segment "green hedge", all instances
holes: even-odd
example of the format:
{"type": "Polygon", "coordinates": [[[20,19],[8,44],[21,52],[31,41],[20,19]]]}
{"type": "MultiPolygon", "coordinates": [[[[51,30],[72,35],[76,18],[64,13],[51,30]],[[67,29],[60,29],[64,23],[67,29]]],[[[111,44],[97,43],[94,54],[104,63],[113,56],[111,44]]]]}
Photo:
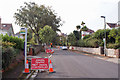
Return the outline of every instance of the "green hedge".
{"type": "MultiPolygon", "coordinates": [[[[12,46],[16,49],[24,49],[24,40],[20,38],[17,37],[9,36],[7,34],[4,36],[2,36],[2,42],[7,42],[8,43],[9,42],[13,44],[16,44],[12,46]]],[[[6,46],[7,46],[7,45],[6,44],[6,46]]]]}

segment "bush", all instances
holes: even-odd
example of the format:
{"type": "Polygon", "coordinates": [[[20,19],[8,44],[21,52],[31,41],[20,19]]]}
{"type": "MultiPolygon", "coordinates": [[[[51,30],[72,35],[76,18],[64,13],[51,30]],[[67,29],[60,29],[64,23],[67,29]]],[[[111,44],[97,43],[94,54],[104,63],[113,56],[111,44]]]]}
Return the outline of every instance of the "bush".
{"type": "Polygon", "coordinates": [[[5,70],[9,65],[10,64],[11,64],[13,60],[17,55],[18,53],[19,55],[20,51],[19,49],[14,49],[13,47],[9,47],[5,48],[7,47],[2,47],[2,69],[5,70]]]}
{"type": "Polygon", "coordinates": [[[9,44],[10,43],[14,48],[19,49],[24,49],[24,43],[23,39],[17,37],[9,36],[7,34],[4,36],[2,36],[3,45],[4,44],[7,46],[6,44],[9,44]],[[12,45],[13,43],[14,45],[12,45]],[[17,45],[15,45],[15,44],[16,44],[17,45]]]}
{"type": "Polygon", "coordinates": [[[95,48],[99,47],[100,41],[101,40],[95,39],[90,39],[92,40],[88,41],[88,46],[91,47],[95,48]]]}
{"type": "Polygon", "coordinates": [[[85,43],[84,40],[79,40],[78,42],[78,46],[81,47],[85,47],[85,43]]]}
{"type": "Polygon", "coordinates": [[[16,43],[4,42],[2,42],[2,46],[4,47],[8,47],[11,46],[12,47],[16,45],[16,43]]]}
{"type": "Polygon", "coordinates": [[[3,47],[2,52],[2,68],[5,69],[8,67],[11,62],[11,61],[14,56],[13,57],[14,51],[15,50],[11,47],[6,48],[4,47],[3,47]]]}
{"type": "Polygon", "coordinates": [[[119,49],[120,47],[120,43],[114,43],[116,44],[112,43],[108,43],[110,44],[107,44],[107,48],[119,49]]]}

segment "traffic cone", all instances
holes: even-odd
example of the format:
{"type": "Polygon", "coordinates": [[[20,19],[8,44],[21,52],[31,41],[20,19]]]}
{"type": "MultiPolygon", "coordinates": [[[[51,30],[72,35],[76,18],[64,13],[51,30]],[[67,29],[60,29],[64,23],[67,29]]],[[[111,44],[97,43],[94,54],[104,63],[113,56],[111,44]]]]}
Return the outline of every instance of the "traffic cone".
{"type": "Polygon", "coordinates": [[[25,71],[23,72],[28,73],[29,73],[29,67],[28,60],[26,60],[25,71]]]}
{"type": "Polygon", "coordinates": [[[51,60],[50,59],[49,69],[49,73],[53,73],[54,72],[53,69],[51,60]]]}

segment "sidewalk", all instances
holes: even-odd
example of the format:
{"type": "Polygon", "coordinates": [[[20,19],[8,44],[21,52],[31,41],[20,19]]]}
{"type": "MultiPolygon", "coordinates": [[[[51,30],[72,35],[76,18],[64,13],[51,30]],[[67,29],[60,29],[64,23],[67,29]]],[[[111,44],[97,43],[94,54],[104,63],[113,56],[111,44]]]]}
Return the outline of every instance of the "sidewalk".
{"type": "Polygon", "coordinates": [[[105,56],[101,55],[92,54],[83,52],[78,51],[74,51],[74,52],[85,55],[89,56],[100,59],[111,62],[119,64],[120,63],[119,59],[120,61],[120,59],[112,57],[105,56]]]}
{"type": "MultiPolygon", "coordinates": [[[[24,80],[28,74],[23,74],[24,68],[24,62],[21,62],[17,64],[14,68],[2,73],[2,80],[24,80]]],[[[40,57],[48,57],[50,55],[45,53],[45,52],[41,52],[39,53],[35,56],[40,57]]],[[[29,56],[28,55],[28,57],[29,57],[29,56]]]]}
{"type": "Polygon", "coordinates": [[[14,68],[2,73],[2,80],[15,80],[19,78],[21,74],[24,69],[24,65],[22,61],[21,63],[18,63],[14,68]]]}

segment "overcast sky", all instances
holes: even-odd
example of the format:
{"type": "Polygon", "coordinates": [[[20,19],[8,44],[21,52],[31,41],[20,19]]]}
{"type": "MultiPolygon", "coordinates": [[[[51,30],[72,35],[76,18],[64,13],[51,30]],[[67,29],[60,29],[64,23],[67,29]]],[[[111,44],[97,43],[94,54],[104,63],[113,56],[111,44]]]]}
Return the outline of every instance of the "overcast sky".
{"type": "Polygon", "coordinates": [[[61,16],[61,19],[66,22],[60,28],[63,33],[67,33],[68,34],[74,30],[76,29],[76,25],[80,25],[83,20],[85,22],[87,27],[94,30],[103,29],[104,27],[104,22],[102,18],[99,16],[106,16],[106,22],[109,22],[114,23],[118,22],[118,3],[120,0],[1,0],[0,3],[0,16],[2,19],[2,23],[12,23],[13,25],[14,31],[15,33],[19,31],[20,30],[19,26],[14,24],[15,21],[13,17],[15,12],[20,8],[20,6],[24,5],[24,2],[34,2],[39,5],[44,4],[46,6],[52,6],[52,9],[56,12],[58,16],[61,16]]]}

